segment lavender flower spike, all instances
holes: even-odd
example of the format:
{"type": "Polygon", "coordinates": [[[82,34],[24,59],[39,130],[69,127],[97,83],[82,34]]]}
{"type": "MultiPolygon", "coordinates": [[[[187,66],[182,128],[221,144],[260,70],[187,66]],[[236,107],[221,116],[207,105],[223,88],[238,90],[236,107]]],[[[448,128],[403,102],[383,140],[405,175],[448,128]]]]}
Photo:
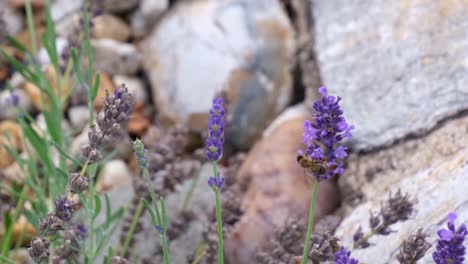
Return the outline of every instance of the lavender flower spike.
{"type": "Polygon", "coordinates": [[[455,225],[455,221],[458,216],[454,213],[450,213],[448,216],[448,221],[447,225],[448,229],[440,229],[437,233],[439,237],[437,244],[436,250],[433,254],[433,260],[438,264],[460,264],[464,263],[465,256],[466,250],[463,244],[466,237],[468,233],[466,226],[463,224],[456,228],[455,225]]]}
{"type": "Polygon", "coordinates": [[[335,254],[335,264],[359,264],[359,261],[351,257],[351,252],[347,251],[344,247],[341,247],[339,251],[335,254]]]}
{"type": "Polygon", "coordinates": [[[312,121],[307,120],[304,124],[304,141],[307,145],[307,149],[298,151],[301,155],[305,155],[314,162],[323,165],[325,169],[312,175],[318,180],[327,180],[336,175],[344,173],[342,158],[343,160],[347,155],[347,148],[343,146],[336,146],[343,139],[352,137],[351,131],[355,127],[348,124],[343,115],[343,111],[339,104],[342,98],[328,95],[326,87],[322,87],[318,89],[322,96],[321,99],[314,103],[312,113],[314,120],[312,121]]]}
{"type": "Polygon", "coordinates": [[[147,169],[149,166],[149,161],[144,144],[143,143],[140,139],[136,139],[133,143],[133,147],[135,156],[140,167],[140,168],[145,169],[147,169]]]}
{"type": "Polygon", "coordinates": [[[208,124],[209,132],[209,136],[206,141],[206,156],[208,160],[213,161],[217,161],[221,158],[223,150],[224,136],[225,115],[225,111],[223,106],[223,102],[222,98],[215,98],[212,103],[212,107],[210,110],[210,115],[208,124]]]}

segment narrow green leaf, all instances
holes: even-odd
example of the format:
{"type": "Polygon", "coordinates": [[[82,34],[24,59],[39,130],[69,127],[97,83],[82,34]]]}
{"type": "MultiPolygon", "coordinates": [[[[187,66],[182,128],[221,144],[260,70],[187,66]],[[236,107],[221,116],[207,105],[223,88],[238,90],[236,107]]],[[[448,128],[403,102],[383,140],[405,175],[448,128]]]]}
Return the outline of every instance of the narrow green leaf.
{"type": "Polygon", "coordinates": [[[108,195],[106,193],[105,196],[106,212],[106,216],[105,225],[107,229],[110,225],[110,221],[112,214],[112,210],[110,200],[108,195]]]}
{"type": "Polygon", "coordinates": [[[161,209],[162,211],[163,225],[164,230],[167,230],[168,226],[168,221],[166,211],[165,201],[164,197],[161,196],[160,199],[161,209]]]}
{"type": "Polygon", "coordinates": [[[91,100],[94,104],[94,101],[98,93],[100,82],[100,74],[96,74],[95,81],[91,91],[91,100]]]}
{"type": "Polygon", "coordinates": [[[19,50],[24,53],[29,53],[28,49],[20,42],[15,38],[11,36],[7,35],[6,38],[9,43],[10,44],[15,48],[19,50]]]}
{"type": "Polygon", "coordinates": [[[94,221],[97,217],[98,217],[101,211],[102,206],[100,197],[99,196],[95,194],[94,197],[95,204],[93,217],[92,217],[94,221]]]}
{"type": "Polygon", "coordinates": [[[153,210],[149,204],[146,200],[147,199],[143,199],[143,202],[145,207],[150,214],[152,221],[155,226],[158,226],[159,224],[155,215],[153,211],[153,210]]]}

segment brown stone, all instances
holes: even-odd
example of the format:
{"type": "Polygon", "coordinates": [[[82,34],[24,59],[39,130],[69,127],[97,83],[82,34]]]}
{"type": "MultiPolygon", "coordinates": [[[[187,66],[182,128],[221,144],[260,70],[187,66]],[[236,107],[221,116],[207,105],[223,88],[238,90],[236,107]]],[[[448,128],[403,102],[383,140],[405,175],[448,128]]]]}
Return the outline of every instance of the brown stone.
{"type": "Polygon", "coordinates": [[[100,83],[97,95],[94,102],[94,108],[98,111],[99,111],[103,108],[106,95],[106,91],[110,94],[114,93],[115,89],[115,86],[111,78],[108,74],[101,72],[100,75],[100,83]]]}
{"type": "MultiPolygon", "coordinates": [[[[49,102],[49,97],[44,93],[35,85],[29,82],[26,82],[24,87],[30,98],[34,106],[39,110],[43,110],[45,104],[48,108],[50,107],[49,102]]],[[[44,67],[47,80],[49,81],[52,87],[53,93],[57,96],[59,95],[58,76],[53,65],[48,65],[44,67]]],[[[65,108],[66,103],[63,102],[66,98],[71,89],[71,85],[70,81],[64,83],[64,79],[62,77],[62,87],[60,92],[64,108],[65,108]]]]}
{"type": "Polygon", "coordinates": [[[8,146],[15,151],[21,152],[23,148],[22,141],[23,136],[22,135],[22,130],[20,125],[12,121],[4,121],[0,123],[0,156],[2,157],[0,160],[0,168],[4,169],[10,165],[14,163],[14,158],[12,157],[4,146],[4,145],[8,146]]]}
{"type": "MultiPolygon", "coordinates": [[[[301,105],[289,109],[279,117],[264,134],[261,140],[253,147],[236,176],[237,182],[245,193],[242,204],[243,215],[241,219],[227,236],[225,250],[228,257],[232,263],[253,263],[255,254],[258,249],[264,247],[273,236],[275,231],[284,225],[289,216],[296,216],[303,220],[307,221],[312,193],[313,179],[309,178],[296,161],[297,152],[302,146],[303,123],[309,116],[306,108],[301,105]]],[[[339,198],[335,181],[331,180],[320,184],[315,215],[317,221],[336,208],[339,198]]]]}
{"type": "Polygon", "coordinates": [[[145,116],[141,111],[136,111],[135,113],[134,111],[128,123],[128,130],[129,132],[138,136],[141,137],[149,127],[150,127],[151,123],[150,119],[145,116]]]}
{"type": "MultiPolygon", "coordinates": [[[[17,8],[24,8],[26,3],[26,0],[8,0],[9,4],[14,7],[17,8]]],[[[30,0],[32,7],[37,8],[44,8],[45,6],[46,1],[44,0],[30,0]]]]}

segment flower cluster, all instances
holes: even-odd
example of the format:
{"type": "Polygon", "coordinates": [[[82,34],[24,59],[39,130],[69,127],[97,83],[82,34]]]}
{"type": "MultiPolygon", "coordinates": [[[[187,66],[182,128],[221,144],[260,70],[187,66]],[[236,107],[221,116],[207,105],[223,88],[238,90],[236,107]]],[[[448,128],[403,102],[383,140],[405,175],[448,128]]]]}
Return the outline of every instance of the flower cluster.
{"type": "Polygon", "coordinates": [[[208,182],[209,187],[212,188],[215,186],[216,188],[221,189],[225,181],[225,179],[224,177],[220,177],[218,172],[218,177],[214,177],[214,176],[209,177],[208,182]]]}
{"type": "Polygon", "coordinates": [[[314,103],[312,113],[314,118],[313,122],[308,120],[304,123],[304,141],[307,145],[305,151],[300,149],[299,154],[304,155],[310,158],[316,163],[323,164],[325,170],[314,174],[317,180],[327,180],[336,175],[342,174],[344,170],[342,160],[347,156],[346,147],[336,145],[345,138],[351,138],[351,130],[354,129],[354,126],[349,125],[343,116],[343,111],[339,104],[341,97],[329,96],[325,87],[320,87],[319,91],[322,95],[321,99],[314,103]]]}
{"type": "Polygon", "coordinates": [[[466,226],[463,224],[456,228],[455,225],[455,221],[458,216],[454,213],[449,213],[448,218],[447,229],[444,228],[439,230],[438,233],[439,238],[437,242],[436,250],[433,254],[433,260],[438,264],[460,264],[464,263],[465,256],[466,250],[463,244],[468,233],[466,226]]]}
{"type": "Polygon", "coordinates": [[[206,156],[208,160],[213,161],[217,161],[221,158],[223,151],[224,135],[225,115],[225,111],[223,105],[223,98],[215,98],[212,103],[212,107],[210,110],[210,114],[208,126],[209,130],[209,136],[206,141],[206,156]]]}
{"type": "Polygon", "coordinates": [[[369,239],[374,235],[387,235],[392,232],[390,226],[398,222],[407,221],[414,212],[414,206],[417,201],[409,196],[407,193],[403,195],[399,189],[395,195],[389,194],[388,198],[383,204],[378,213],[371,212],[369,220],[369,224],[371,231],[370,235],[364,235],[360,226],[353,236],[354,244],[354,248],[366,248],[370,246],[369,239]]]}
{"type": "Polygon", "coordinates": [[[416,234],[412,235],[406,240],[402,244],[400,247],[400,251],[396,257],[400,264],[414,264],[424,256],[427,251],[431,246],[431,245],[426,239],[429,235],[423,232],[422,229],[419,229],[416,234]]]}
{"type": "Polygon", "coordinates": [[[116,136],[120,130],[121,124],[128,120],[133,109],[134,103],[134,98],[128,91],[127,87],[122,83],[115,91],[113,95],[106,94],[106,97],[104,103],[104,111],[97,116],[97,126],[93,125],[88,134],[89,144],[83,147],[82,152],[83,158],[90,163],[94,163],[103,158],[100,149],[105,146],[116,136]]]}
{"type": "Polygon", "coordinates": [[[344,247],[341,247],[339,251],[335,254],[335,264],[359,264],[359,261],[351,257],[351,252],[346,250],[344,247]]]}
{"type": "MultiPolygon", "coordinates": [[[[40,219],[39,228],[41,236],[33,240],[28,250],[31,257],[38,263],[47,259],[50,255],[49,249],[50,243],[50,239],[60,232],[61,243],[52,257],[52,263],[60,263],[77,262],[80,251],[80,240],[84,240],[87,235],[87,227],[83,225],[73,223],[73,217],[78,204],[72,197],[76,194],[82,193],[88,189],[89,185],[89,177],[85,175],[84,170],[80,173],[70,173],[66,192],[55,200],[55,210],[44,218],[40,219]]],[[[132,110],[133,104],[133,96],[129,94],[126,87],[122,84],[115,92],[113,96],[106,95],[104,106],[104,112],[100,113],[97,119],[98,129],[94,126],[88,134],[89,140],[89,144],[83,148],[83,154],[88,163],[92,163],[102,158],[100,150],[118,131],[121,123],[127,120],[132,110]]]]}

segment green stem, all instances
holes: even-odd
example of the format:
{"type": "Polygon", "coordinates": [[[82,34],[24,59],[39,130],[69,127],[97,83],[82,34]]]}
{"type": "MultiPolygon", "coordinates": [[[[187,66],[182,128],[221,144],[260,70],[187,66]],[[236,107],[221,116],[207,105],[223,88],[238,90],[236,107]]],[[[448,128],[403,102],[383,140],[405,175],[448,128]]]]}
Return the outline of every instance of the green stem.
{"type": "Polygon", "coordinates": [[[33,16],[31,4],[31,0],[27,0],[25,4],[25,6],[27,18],[28,27],[31,39],[32,50],[32,54],[34,55],[37,54],[37,42],[34,24],[33,20],[33,16]]]}
{"type": "MultiPolygon", "coordinates": [[[[223,264],[224,263],[223,252],[224,247],[223,246],[223,236],[222,223],[222,219],[220,197],[220,191],[217,187],[213,187],[215,193],[216,211],[217,226],[218,236],[218,262],[219,264],[223,264]]],[[[217,162],[213,162],[213,169],[215,177],[219,180],[218,169],[217,162]]]]}
{"type": "Polygon", "coordinates": [[[166,230],[164,230],[164,233],[160,235],[160,239],[161,237],[163,251],[164,261],[165,264],[169,264],[170,263],[169,254],[168,246],[167,241],[166,230]]]}
{"type": "Polygon", "coordinates": [[[314,215],[316,202],[317,198],[319,182],[315,179],[313,190],[313,195],[311,200],[309,216],[308,225],[305,244],[303,254],[301,261],[302,264],[306,264],[307,262],[309,252],[310,248],[310,243],[311,241],[314,222],[314,215]]]}
{"type": "Polygon", "coordinates": [[[129,244],[132,239],[139,219],[142,212],[143,206],[144,205],[142,200],[141,200],[138,206],[135,214],[132,220],[132,221],[127,237],[125,241],[121,252],[121,256],[125,256],[127,252],[129,244]]]}

